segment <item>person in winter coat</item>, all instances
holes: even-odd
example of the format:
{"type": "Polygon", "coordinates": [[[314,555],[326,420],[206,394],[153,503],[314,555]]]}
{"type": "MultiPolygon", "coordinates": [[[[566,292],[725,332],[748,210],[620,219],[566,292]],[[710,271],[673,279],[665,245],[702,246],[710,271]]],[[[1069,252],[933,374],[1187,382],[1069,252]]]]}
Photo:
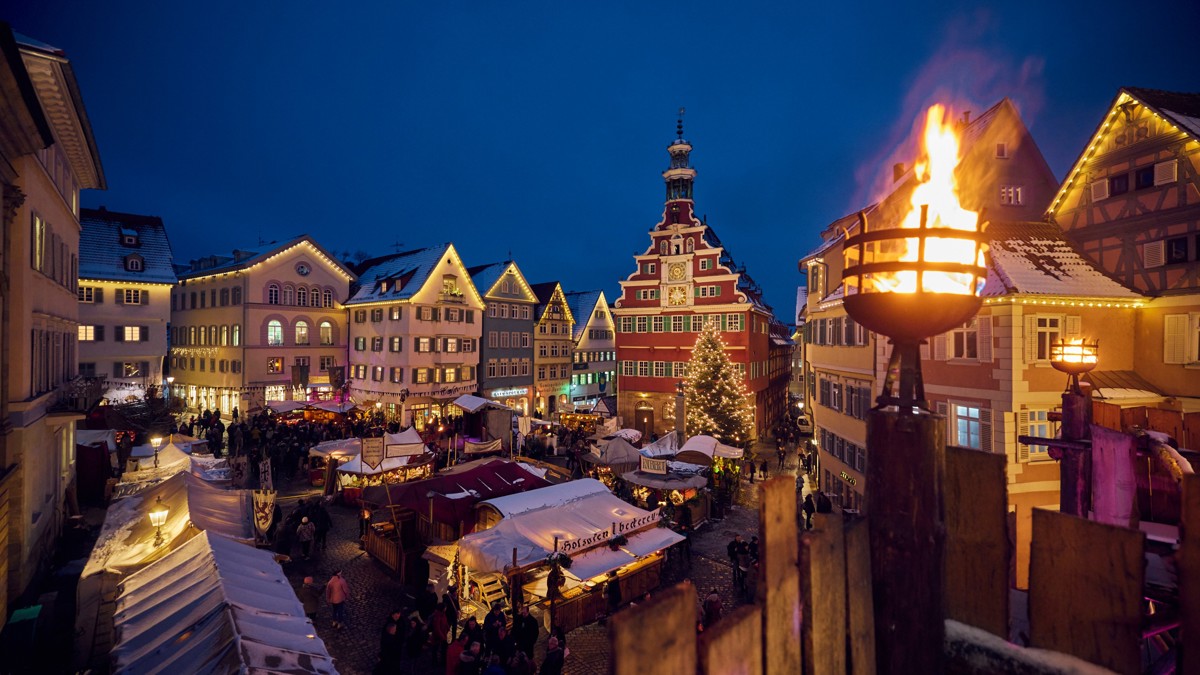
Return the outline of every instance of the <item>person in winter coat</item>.
{"type": "Polygon", "coordinates": [[[806,529],[813,529],[813,516],[816,511],[815,503],[811,493],[806,495],[803,502],[803,511],[805,515],[805,525],[806,529]]]}
{"type": "Polygon", "coordinates": [[[301,547],[301,552],[302,558],[306,560],[310,558],[313,542],[315,538],[316,528],[307,516],[302,518],[300,526],[297,527],[296,534],[301,547]]]}
{"type": "Polygon", "coordinates": [[[534,675],[535,666],[531,659],[523,651],[517,650],[507,663],[507,669],[508,675],[534,675]]]}
{"type": "Polygon", "coordinates": [[[447,650],[445,662],[445,675],[456,675],[460,661],[460,656],[468,647],[468,639],[465,634],[462,639],[453,640],[449,645],[447,650]]]}
{"type": "Polygon", "coordinates": [[[429,639],[431,646],[431,658],[434,665],[440,665],[445,663],[448,644],[447,640],[450,629],[450,623],[445,613],[444,607],[439,605],[431,614],[428,623],[430,634],[429,639]]]}
{"type": "Polygon", "coordinates": [[[482,667],[481,652],[482,650],[481,643],[477,641],[471,641],[469,647],[460,654],[457,668],[456,675],[480,675],[482,667]]]}
{"type": "Polygon", "coordinates": [[[389,621],[385,626],[380,643],[379,662],[374,672],[383,675],[398,672],[401,666],[403,650],[403,639],[399,633],[397,624],[389,621]]]}
{"type": "Polygon", "coordinates": [[[496,639],[500,628],[507,624],[507,620],[500,602],[495,602],[491,609],[485,617],[483,626],[484,632],[484,643],[489,649],[496,639]]]}
{"type": "Polygon", "coordinates": [[[620,586],[619,579],[614,571],[610,571],[608,575],[608,579],[605,586],[605,594],[607,602],[607,608],[610,615],[615,613],[620,608],[622,601],[622,594],[620,586]]]}
{"type": "Polygon", "coordinates": [[[703,607],[704,616],[703,621],[703,625],[708,628],[715,624],[721,618],[722,608],[722,602],[717,589],[713,588],[709,595],[705,599],[703,607]]]}
{"type": "Polygon", "coordinates": [[[546,655],[539,671],[539,675],[562,675],[566,655],[564,650],[559,647],[559,643],[557,637],[551,637],[548,641],[546,655]]]}
{"type": "Polygon", "coordinates": [[[517,649],[524,653],[528,658],[532,658],[534,650],[539,634],[539,628],[537,620],[531,616],[527,606],[522,605],[513,620],[512,633],[517,649]]]}
{"type": "Polygon", "coordinates": [[[326,586],[326,599],[331,605],[333,619],[332,624],[336,629],[344,626],[345,616],[345,604],[349,596],[349,587],[340,570],[335,572],[326,586]]]}
{"type": "Polygon", "coordinates": [[[301,588],[297,590],[297,597],[301,601],[305,614],[311,622],[315,622],[320,600],[320,592],[311,576],[305,576],[301,588]]]}
{"type": "Polygon", "coordinates": [[[314,499],[314,503],[311,511],[315,526],[315,531],[314,548],[324,552],[327,548],[327,536],[332,527],[332,520],[327,510],[318,500],[314,499]]]}
{"type": "Polygon", "coordinates": [[[505,668],[502,664],[502,660],[497,654],[492,654],[489,658],[487,667],[483,671],[483,675],[507,675],[507,672],[505,668]]]}

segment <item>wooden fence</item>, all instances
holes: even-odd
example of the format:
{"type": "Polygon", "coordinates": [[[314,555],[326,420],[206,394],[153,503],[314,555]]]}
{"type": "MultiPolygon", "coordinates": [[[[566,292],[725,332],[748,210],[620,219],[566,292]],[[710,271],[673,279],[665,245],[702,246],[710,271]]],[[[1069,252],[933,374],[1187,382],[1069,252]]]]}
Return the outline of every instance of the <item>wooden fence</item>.
{"type": "MultiPolygon", "coordinates": [[[[948,447],[945,474],[946,546],[943,594],[947,629],[942,671],[953,673],[1022,672],[1026,673],[1097,672],[1141,673],[1145,547],[1143,533],[1046,510],[1034,511],[1029,600],[1030,650],[1008,643],[1011,556],[1004,456],[948,447]]],[[[789,477],[777,477],[759,486],[762,548],[756,602],[737,609],[698,635],[698,593],[688,581],[665,590],[649,602],[616,614],[609,623],[613,674],[622,675],[654,673],[855,675],[877,673],[872,575],[889,572],[871,569],[867,521],[843,514],[817,514],[814,530],[802,533],[798,527],[794,481],[789,477]]],[[[1183,480],[1183,520],[1178,556],[1180,644],[1176,673],[1200,673],[1200,478],[1190,473],[1183,480]]]]}

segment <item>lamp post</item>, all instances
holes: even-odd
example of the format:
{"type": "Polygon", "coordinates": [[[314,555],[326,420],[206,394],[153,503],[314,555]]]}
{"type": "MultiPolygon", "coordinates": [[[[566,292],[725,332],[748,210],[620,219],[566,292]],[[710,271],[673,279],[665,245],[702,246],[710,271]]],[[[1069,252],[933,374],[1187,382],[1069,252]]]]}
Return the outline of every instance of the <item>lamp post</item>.
{"type": "Polygon", "coordinates": [[[912,192],[912,210],[898,228],[870,230],[865,214],[860,213],[858,231],[844,241],[844,306],[849,316],[868,329],[889,338],[893,346],[882,391],[867,418],[868,458],[866,476],[876,643],[876,672],[941,672],[944,634],[943,590],[945,534],[943,484],[945,460],[945,418],[930,411],[924,392],[919,346],[928,338],[965,324],[979,310],[986,273],[979,215],[961,208],[954,195],[953,168],[957,163],[957,142],[940,122],[941,108],[931,110],[924,144],[929,157],[925,178],[912,192]]]}
{"type": "Polygon", "coordinates": [[[1060,460],[1060,510],[1086,519],[1091,507],[1091,463],[1090,426],[1092,418],[1091,391],[1089,386],[1079,384],[1079,376],[1093,370],[1098,363],[1098,340],[1073,339],[1056,341],[1051,346],[1051,364],[1055,369],[1068,375],[1067,387],[1062,396],[1061,429],[1061,444],[1050,445],[1048,451],[1051,457],[1060,460]]]}
{"type": "Polygon", "coordinates": [[[150,510],[149,515],[150,520],[153,527],[157,528],[154,544],[155,547],[160,546],[164,541],[162,534],[162,527],[165,523],[169,512],[169,508],[162,504],[161,495],[156,498],[156,506],[150,510]]]}
{"type": "Polygon", "coordinates": [[[170,410],[170,403],[173,385],[175,378],[174,376],[169,376],[166,378],[167,386],[167,392],[165,397],[168,411],[170,410]]]}
{"type": "Polygon", "coordinates": [[[150,443],[154,450],[154,467],[157,468],[159,467],[158,451],[163,441],[162,437],[158,436],[155,436],[150,439],[150,443]]]}

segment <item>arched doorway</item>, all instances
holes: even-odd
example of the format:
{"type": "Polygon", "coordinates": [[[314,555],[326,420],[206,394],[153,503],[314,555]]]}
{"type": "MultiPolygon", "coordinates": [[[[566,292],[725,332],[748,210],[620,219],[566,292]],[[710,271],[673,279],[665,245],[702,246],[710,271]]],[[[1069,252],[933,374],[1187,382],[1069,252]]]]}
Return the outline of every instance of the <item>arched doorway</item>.
{"type": "Polygon", "coordinates": [[[634,428],[641,432],[644,439],[649,439],[654,430],[654,413],[653,406],[647,402],[643,401],[636,404],[635,415],[635,421],[634,428]]]}

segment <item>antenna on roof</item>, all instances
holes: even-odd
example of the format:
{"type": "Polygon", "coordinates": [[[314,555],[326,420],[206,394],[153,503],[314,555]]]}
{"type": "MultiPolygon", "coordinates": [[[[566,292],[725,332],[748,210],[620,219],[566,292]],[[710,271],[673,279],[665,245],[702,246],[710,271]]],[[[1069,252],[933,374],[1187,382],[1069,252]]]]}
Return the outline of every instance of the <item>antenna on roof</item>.
{"type": "Polygon", "coordinates": [[[396,251],[394,252],[399,253],[403,245],[401,242],[397,241],[390,246],[396,251]]]}
{"type": "Polygon", "coordinates": [[[683,119],[685,112],[685,107],[680,107],[678,112],[677,127],[677,136],[680,141],[684,140],[683,139],[683,119]]]}

